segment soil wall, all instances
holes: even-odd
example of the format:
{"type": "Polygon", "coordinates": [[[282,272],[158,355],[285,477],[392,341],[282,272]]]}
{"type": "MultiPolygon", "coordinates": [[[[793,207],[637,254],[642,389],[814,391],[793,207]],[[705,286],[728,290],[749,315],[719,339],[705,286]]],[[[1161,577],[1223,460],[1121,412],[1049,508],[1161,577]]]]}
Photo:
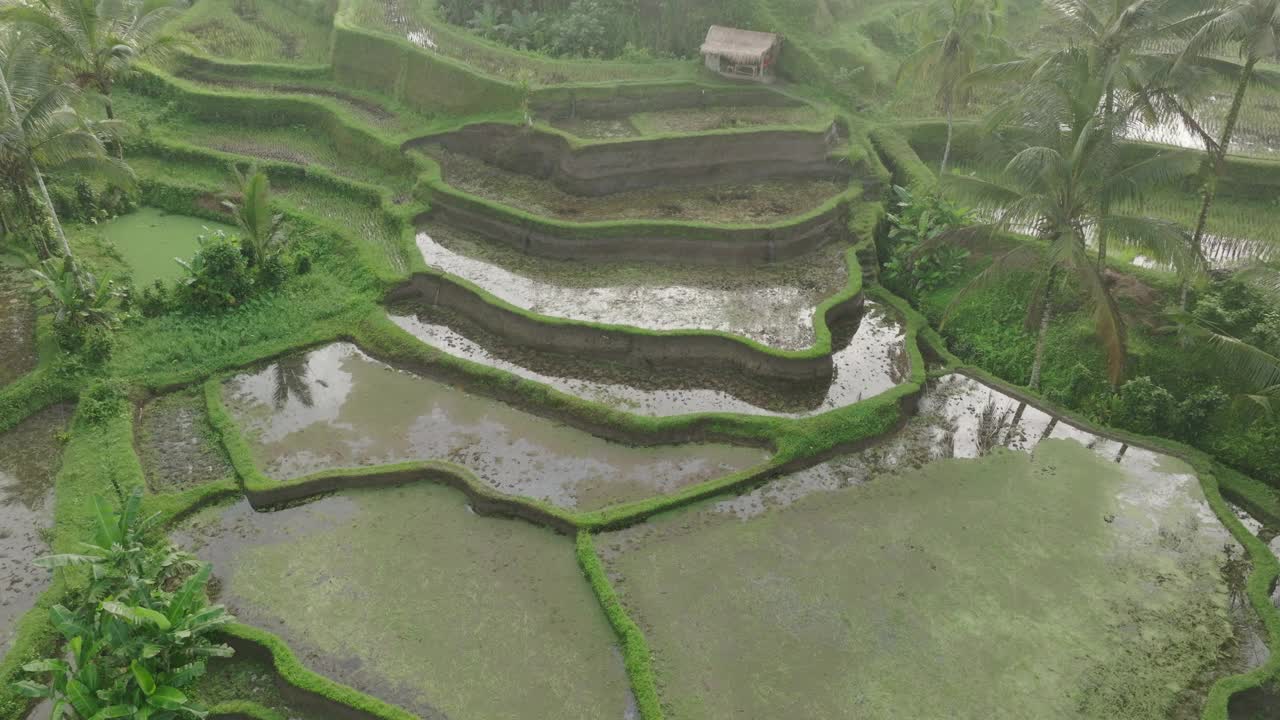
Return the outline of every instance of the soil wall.
{"type": "Polygon", "coordinates": [[[659,261],[721,265],[749,265],[786,260],[804,255],[829,242],[846,237],[847,204],[841,201],[834,202],[818,212],[785,225],[757,227],[735,227],[698,226],[654,221],[580,224],[560,223],[530,215],[512,212],[461,193],[437,188],[430,195],[432,211],[414,219],[420,227],[427,219],[450,223],[537,256],[561,259],[593,259],[659,261]]]}
{"type": "Polygon", "coordinates": [[[831,160],[832,139],[823,131],[783,130],[726,133],[595,143],[574,147],[564,136],[516,125],[496,123],[479,123],[448,133],[422,137],[403,144],[405,150],[435,143],[453,152],[471,156],[503,169],[547,180],[568,193],[583,196],[597,196],[675,184],[744,183],[782,177],[849,179],[852,174],[848,165],[831,160]]]}
{"type": "MultiPolygon", "coordinates": [[[[389,294],[388,302],[412,301],[442,307],[462,315],[485,330],[511,342],[541,351],[563,353],[587,353],[600,360],[623,363],[643,368],[658,364],[671,367],[732,368],[771,379],[787,381],[829,381],[834,371],[830,351],[819,354],[773,352],[733,336],[708,333],[654,333],[609,326],[541,319],[492,303],[479,293],[443,276],[419,273],[389,294]]],[[[827,323],[859,313],[865,300],[861,292],[830,308],[826,318],[827,323]]]]}
{"type": "Polygon", "coordinates": [[[552,119],[572,118],[597,119],[612,119],[643,112],[655,112],[694,108],[747,106],[760,107],[798,107],[806,103],[768,88],[744,86],[719,87],[692,83],[671,83],[666,84],[617,85],[596,87],[556,87],[539,90],[533,94],[530,104],[535,114],[552,119]]]}

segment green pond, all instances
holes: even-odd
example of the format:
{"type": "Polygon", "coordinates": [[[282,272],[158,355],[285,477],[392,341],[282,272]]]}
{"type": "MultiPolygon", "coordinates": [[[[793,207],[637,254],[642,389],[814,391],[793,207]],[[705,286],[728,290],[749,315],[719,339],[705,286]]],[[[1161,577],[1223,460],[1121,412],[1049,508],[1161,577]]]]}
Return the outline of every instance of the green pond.
{"type": "Polygon", "coordinates": [[[156,280],[171,280],[181,276],[183,270],[174,258],[189,260],[198,248],[197,235],[210,235],[219,229],[231,235],[237,231],[231,226],[191,216],[168,214],[158,209],[145,207],[97,226],[87,231],[100,236],[116,249],[122,259],[132,271],[134,286],[140,288],[151,284],[156,280]]]}
{"type": "Polygon", "coordinates": [[[256,513],[244,503],[199,514],[175,539],[215,565],[221,589],[219,601],[228,604],[239,620],[281,635],[310,669],[429,719],[523,720],[530,718],[621,720],[634,717],[629,687],[614,634],[576,562],[573,540],[522,521],[483,517],[472,513],[462,492],[424,482],[390,489],[348,492],[272,513],[256,513]]]}
{"type": "Polygon", "coordinates": [[[891,442],[787,476],[746,495],[704,504],[600,537],[597,543],[624,602],[645,631],[660,668],[660,693],[672,720],[743,717],[808,718],[1123,718],[1133,720],[1197,717],[1207,682],[1224,672],[1220,653],[1234,638],[1224,568],[1231,537],[1209,509],[1193,471],[1180,461],[1096,439],[1029,409],[1013,419],[1007,398],[958,381],[951,397],[922,401],[922,414],[891,442]]]}
{"type": "Polygon", "coordinates": [[[616,443],[433,380],[393,368],[371,358],[351,344],[341,343],[282,359],[262,370],[234,377],[223,386],[223,400],[248,440],[259,468],[270,477],[285,480],[335,468],[351,468],[420,460],[447,460],[466,467],[488,485],[503,493],[538,499],[564,507],[589,510],[661,494],[763,463],[769,455],[763,450],[720,444],[696,444],[636,447],[616,443]]]}

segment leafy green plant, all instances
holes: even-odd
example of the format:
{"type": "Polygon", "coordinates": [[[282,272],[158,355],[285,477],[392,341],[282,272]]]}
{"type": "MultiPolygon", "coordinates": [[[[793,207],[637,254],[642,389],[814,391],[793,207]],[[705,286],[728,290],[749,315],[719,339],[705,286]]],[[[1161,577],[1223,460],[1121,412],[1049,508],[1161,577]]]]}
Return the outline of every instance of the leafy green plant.
{"type": "Polygon", "coordinates": [[[93,328],[98,334],[111,332],[117,324],[116,302],[119,296],[113,284],[104,278],[100,278],[70,256],[47,258],[30,271],[35,281],[35,291],[48,301],[54,313],[54,329],[60,345],[64,350],[73,352],[82,350],[93,328]]]}
{"type": "Polygon", "coordinates": [[[238,202],[223,201],[222,205],[234,218],[242,232],[241,245],[249,267],[255,267],[268,258],[279,254],[287,240],[283,215],[272,212],[270,183],[266,174],[251,166],[247,173],[243,173],[233,164],[230,168],[237,183],[240,198],[238,202]]]}
{"type": "Polygon", "coordinates": [[[178,284],[178,293],[186,305],[196,310],[222,310],[239,305],[250,295],[253,282],[247,258],[240,245],[220,231],[210,236],[199,236],[200,248],[190,261],[177,260],[188,273],[178,284]]]}
{"type": "Polygon", "coordinates": [[[148,541],[158,516],[141,517],[141,492],[134,491],[114,513],[103,498],[94,498],[95,537],[82,554],[62,554],[43,557],[36,563],[47,568],[88,567],[92,580],[81,596],[82,604],[74,610],[60,604],[50,610],[51,623],[67,641],[68,657],[38,660],[24,666],[25,671],[44,679],[17,682],[14,689],[28,697],[52,700],[54,718],[168,720],[181,717],[203,718],[207,713],[183,692],[205,673],[206,658],[231,656],[232,648],[211,638],[218,628],[234,620],[221,605],[208,605],[206,590],[212,568],[207,564],[194,565],[188,556],[170,545],[148,541]]]}
{"type": "Polygon", "coordinates": [[[967,250],[952,244],[927,245],[923,243],[941,233],[972,224],[967,210],[935,193],[918,197],[905,188],[894,186],[894,192],[898,212],[887,215],[892,227],[887,237],[887,259],[884,264],[884,281],[888,287],[912,300],[923,294],[952,283],[962,273],[969,254],[967,250]]]}
{"type": "Polygon", "coordinates": [[[91,424],[99,424],[118,417],[125,412],[127,395],[124,386],[117,380],[99,380],[90,385],[80,396],[80,414],[91,424]]]}

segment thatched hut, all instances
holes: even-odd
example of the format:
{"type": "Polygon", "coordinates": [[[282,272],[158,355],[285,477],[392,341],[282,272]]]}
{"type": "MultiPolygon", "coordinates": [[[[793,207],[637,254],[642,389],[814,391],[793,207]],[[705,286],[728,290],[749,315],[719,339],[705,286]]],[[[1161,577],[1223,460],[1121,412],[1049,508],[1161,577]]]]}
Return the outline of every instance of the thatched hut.
{"type": "Polygon", "coordinates": [[[751,79],[766,82],[772,82],[781,39],[779,35],[773,33],[759,32],[712,25],[701,48],[707,68],[728,77],[751,79]]]}

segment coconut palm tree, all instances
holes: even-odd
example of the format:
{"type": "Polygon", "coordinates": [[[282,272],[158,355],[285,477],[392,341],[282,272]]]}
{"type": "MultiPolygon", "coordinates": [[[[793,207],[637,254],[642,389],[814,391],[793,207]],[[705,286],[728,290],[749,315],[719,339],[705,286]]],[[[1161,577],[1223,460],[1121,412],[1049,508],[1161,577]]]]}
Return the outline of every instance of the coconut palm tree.
{"type": "MultiPolygon", "coordinates": [[[[1100,80],[1103,90],[1099,106],[1104,116],[1116,114],[1152,123],[1169,118],[1188,126],[1196,135],[1205,135],[1189,108],[1204,89],[1205,78],[1218,68],[1213,63],[1207,67],[1197,62],[1177,62],[1181,37],[1200,24],[1197,0],[1047,0],[1046,7],[1052,17],[1053,36],[1062,41],[1029,57],[980,69],[970,78],[970,82],[999,81],[1034,82],[1034,77],[1078,64],[1079,53],[1084,53],[1089,73],[1100,80]]],[[[1112,232],[1104,221],[1095,231],[1098,268],[1103,266],[1112,232]]],[[[1104,123],[1118,131],[1132,131],[1129,122],[1104,123]]],[[[1110,214],[1105,205],[1103,215],[1110,214]]]]}
{"type": "Polygon", "coordinates": [[[222,205],[234,218],[242,232],[250,267],[259,264],[276,253],[285,240],[284,219],[282,214],[273,213],[270,206],[271,197],[269,180],[266,174],[251,166],[246,174],[233,164],[230,168],[237,185],[240,197],[239,202],[223,201],[222,205]]]}
{"type": "Polygon", "coordinates": [[[993,32],[998,17],[993,0],[933,0],[920,5],[913,20],[922,41],[921,47],[905,60],[899,71],[899,81],[908,78],[937,84],[936,99],[946,115],[947,134],[939,173],[945,175],[950,155],[954,130],[953,110],[968,103],[969,93],[963,82],[976,71],[980,52],[996,43],[993,32]]]}
{"type": "Polygon", "coordinates": [[[963,235],[1016,232],[1033,234],[1039,243],[1021,243],[1002,256],[964,288],[948,310],[971,291],[1011,271],[1032,272],[1036,277],[1028,302],[1026,328],[1038,334],[1029,385],[1039,387],[1047,335],[1059,298],[1071,288],[1082,292],[1093,313],[1096,331],[1106,353],[1108,376],[1114,385],[1122,380],[1127,353],[1124,324],[1102,272],[1090,255],[1089,245],[1104,225],[1109,228],[1113,238],[1192,275],[1203,270],[1188,252],[1187,232],[1172,222],[1113,211],[1116,207],[1140,206],[1146,191],[1190,174],[1196,159],[1188,153],[1167,152],[1134,162],[1121,153],[1120,143],[1129,114],[1104,110],[1108,80],[1091,72],[1087,50],[1077,50],[1073,62],[1054,64],[1055,70],[1038,73],[1036,83],[994,116],[989,130],[1003,149],[1002,166],[992,178],[948,176],[945,184],[992,218],[990,222],[937,236],[932,243],[952,241],[963,235]]]}
{"type": "MultiPolygon", "coordinates": [[[[10,198],[14,198],[29,220],[45,227],[57,237],[62,255],[69,257],[72,253],[46,186],[44,172],[58,170],[98,173],[125,187],[132,183],[132,173],[123,163],[108,157],[97,132],[111,124],[90,125],[68,103],[75,90],[52,80],[48,61],[31,37],[12,31],[0,33],[0,186],[10,198]]],[[[49,248],[41,247],[42,254],[49,255],[49,248]]]]}
{"type": "Polygon", "coordinates": [[[47,46],[50,54],[69,74],[78,87],[94,91],[102,97],[108,119],[115,119],[111,96],[114,86],[131,67],[134,61],[145,56],[158,57],[176,48],[179,42],[171,37],[161,35],[161,29],[179,10],[173,6],[163,6],[147,0],[40,0],[39,3],[13,6],[0,10],[0,22],[11,22],[37,35],[47,46]]]}
{"type": "MultiPolygon", "coordinates": [[[[1236,86],[1232,101],[1216,143],[1207,146],[1201,208],[1191,240],[1195,252],[1200,253],[1212,207],[1216,198],[1218,179],[1221,175],[1248,88],[1253,80],[1257,63],[1280,54],[1280,0],[1229,0],[1200,13],[1192,19],[1198,28],[1187,42],[1178,63],[1194,62],[1232,47],[1237,48],[1242,62],[1232,68],[1236,75],[1236,86]]],[[[1184,286],[1182,304],[1186,306],[1186,290],[1184,286]]]]}

